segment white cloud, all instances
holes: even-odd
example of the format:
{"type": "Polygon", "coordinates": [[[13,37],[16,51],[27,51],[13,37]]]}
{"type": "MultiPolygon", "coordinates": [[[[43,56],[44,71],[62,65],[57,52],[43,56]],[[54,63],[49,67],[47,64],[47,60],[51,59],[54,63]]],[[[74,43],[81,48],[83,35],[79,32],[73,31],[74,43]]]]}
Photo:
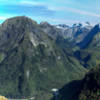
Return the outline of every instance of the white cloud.
{"type": "Polygon", "coordinates": [[[23,5],[31,5],[42,6],[47,5],[45,3],[41,2],[30,1],[24,0],[25,1],[21,1],[20,4],[23,5]]]}
{"type": "Polygon", "coordinates": [[[9,17],[2,16],[0,16],[0,20],[5,20],[9,17]]]}
{"type": "Polygon", "coordinates": [[[100,14],[94,13],[95,12],[90,12],[82,10],[70,8],[65,8],[67,9],[65,10],[69,9],[67,10],[71,11],[75,13],[78,13],[82,15],[85,15],[95,17],[100,17],[100,14]]]}
{"type": "Polygon", "coordinates": [[[69,11],[75,13],[82,14],[80,15],[85,15],[93,17],[100,17],[100,14],[94,13],[95,12],[90,12],[82,10],[72,8],[66,7],[49,7],[48,6],[49,10],[59,11],[63,11],[68,12],[69,11]]]}
{"type": "Polygon", "coordinates": [[[38,1],[39,2],[35,1],[30,1],[24,0],[19,2],[20,5],[31,6],[44,6],[49,10],[55,11],[56,10],[52,8],[55,8],[50,4],[46,2],[42,2],[38,1]]]}
{"type": "Polygon", "coordinates": [[[100,17],[100,14],[99,14],[92,12],[81,10],[73,8],[65,7],[58,7],[52,6],[48,4],[44,3],[46,2],[42,2],[30,1],[25,0],[20,2],[21,5],[25,5],[29,6],[30,5],[42,6],[46,6],[49,10],[57,11],[61,11],[68,12],[68,11],[82,15],[84,15],[94,17],[100,17]]]}

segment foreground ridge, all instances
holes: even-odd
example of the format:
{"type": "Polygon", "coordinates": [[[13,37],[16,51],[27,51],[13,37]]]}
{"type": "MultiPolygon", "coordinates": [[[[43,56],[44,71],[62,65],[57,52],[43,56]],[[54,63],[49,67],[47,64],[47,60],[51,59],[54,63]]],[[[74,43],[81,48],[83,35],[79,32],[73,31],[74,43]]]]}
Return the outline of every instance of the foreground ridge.
{"type": "Polygon", "coordinates": [[[1,96],[0,95],[0,100],[10,100],[6,98],[7,97],[1,96]]]}

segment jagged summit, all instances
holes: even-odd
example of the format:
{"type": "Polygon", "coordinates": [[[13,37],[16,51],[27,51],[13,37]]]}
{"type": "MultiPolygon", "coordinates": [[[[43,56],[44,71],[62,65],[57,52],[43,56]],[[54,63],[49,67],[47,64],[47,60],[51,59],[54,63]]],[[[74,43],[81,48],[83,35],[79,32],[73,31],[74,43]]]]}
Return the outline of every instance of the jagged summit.
{"type": "Polygon", "coordinates": [[[13,17],[6,20],[3,24],[10,23],[11,21],[11,23],[15,21],[18,22],[23,21],[21,22],[27,21],[28,22],[32,22],[36,23],[38,22],[34,21],[30,18],[26,16],[15,16],[17,17],[13,17]]]}
{"type": "Polygon", "coordinates": [[[49,41],[48,36],[47,36],[36,22],[29,18],[24,16],[19,16],[21,17],[16,17],[8,19],[3,23],[0,29],[1,29],[0,32],[0,46],[4,45],[3,46],[3,47],[0,48],[0,50],[4,50],[8,52],[10,50],[20,45],[20,43],[24,41],[25,40],[27,40],[27,42],[31,42],[35,48],[37,46],[40,44],[44,44],[46,46],[50,44],[49,41]]]}
{"type": "Polygon", "coordinates": [[[51,25],[46,21],[44,21],[39,24],[41,25],[51,25]]]}

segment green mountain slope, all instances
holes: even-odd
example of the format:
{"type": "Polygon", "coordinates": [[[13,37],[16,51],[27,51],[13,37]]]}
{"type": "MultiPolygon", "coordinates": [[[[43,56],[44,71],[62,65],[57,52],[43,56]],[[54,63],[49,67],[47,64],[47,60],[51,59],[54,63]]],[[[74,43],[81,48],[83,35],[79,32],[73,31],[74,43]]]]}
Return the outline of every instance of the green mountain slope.
{"type": "Polygon", "coordinates": [[[74,52],[74,56],[79,60],[80,64],[84,66],[86,68],[90,70],[90,72],[86,74],[85,78],[83,80],[79,80],[73,81],[67,84],[59,90],[58,100],[100,100],[100,63],[99,65],[100,61],[100,29],[99,25],[96,25],[86,37],[84,41],[83,40],[83,44],[81,44],[82,48],[77,50],[74,52]],[[93,67],[95,66],[97,65],[97,67],[93,67]],[[92,68],[94,69],[91,69],[92,68]]]}
{"type": "Polygon", "coordinates": [[[82,66],[80,64],[72,55],[66,55],[66,53],[62,50],[61,46],[57,45],[53,39],[48,36],[36,22],[26,17],[16,17],[6,20],[0,27],[0,81],[0,94],[10,98],[24,98],[35,97],[36,100],[50,100],[51,96],[51,89],[54,88],[61,88],[64,84],[69,82],[73,80],[80,79],[83,77],[87,70],[82,66]]]}
{"type": "Polygon", "coordinates": [[[84,41],[83,40],[84,46],[85,48],[79,50],[74,53],[75,55],[83,66],[89,69],[93,67],[94,66],[96,66],[96,63],[97,65],[100,60],[100,51],[99,53],[100,49],[100,30],[99,25],[96,25],[91,31],[87,37],[86,37],[84,41]]]}

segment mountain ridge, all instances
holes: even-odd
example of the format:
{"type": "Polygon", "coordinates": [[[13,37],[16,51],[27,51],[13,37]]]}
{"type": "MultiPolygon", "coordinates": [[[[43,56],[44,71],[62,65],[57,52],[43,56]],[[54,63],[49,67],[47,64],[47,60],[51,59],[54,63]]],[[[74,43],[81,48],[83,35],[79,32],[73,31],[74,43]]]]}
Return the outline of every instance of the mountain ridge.
{"type": "Polygon", "coordinates": [[[70,55],[70,52],[65,51],[69,47],[63,48],[62,47],[63,43],[62,41],[60,46],[53,38],[47,35],[41,27],[41,26],[29,18],[25,17],[21,16],[23,17],[17,17],[11,18],[6,21],[1,25],[0,30],[0,80],[1,78],[0,87],[1,92],[0,90],[1,95],[5,95],[7,97],[14,98],[18,98],[35,97],[35,99],[42,100],[46,99],[48,100],[52,97],[51,90],[53,88],[60,88],[67,82],[69,82],[75,79],[79,79],[82,78],[87,71],[78,61],[73,55],[70,55]],[[67,76],[67,78],[64,77],[67,76]]]}

